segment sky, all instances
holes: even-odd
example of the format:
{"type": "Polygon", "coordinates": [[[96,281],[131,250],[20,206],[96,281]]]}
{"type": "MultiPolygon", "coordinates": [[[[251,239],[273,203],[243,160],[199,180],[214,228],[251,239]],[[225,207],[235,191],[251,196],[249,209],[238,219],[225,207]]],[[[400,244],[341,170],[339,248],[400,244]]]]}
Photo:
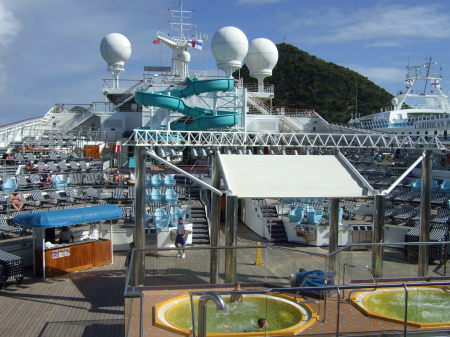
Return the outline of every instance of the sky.
{"type": "MultiPolygon", "coordinates": [[[[111,78],[99,50],[100,42],[106,34],[116,32],[124,35],[131,41],[132,53],[121,79],[141,79],[144,66],[170,66],[171,53],[166,46],[152,44],[157,31],[170,32],[168,8],[179,8],[178,0],[155,1],[149,0],[0,0],[0,125],[45,114],[56,103],[77,104],[105,101],[102,93],[103,79],[111,78]]],[[[450,86],[450,1],[446,0],[251,0],[184,0],[184,10],[195,10],[191,22],[196,24],[195,31],[209,35],[202,52],[192,49],[190,70],[208,71],[211,75],[224,76],[217,68],[208,43],[216,31],[224,26],[234,26],[242,30],[250,41],[263,36],[276,43],[286,42],[322,59],[355,70],[393,94],[402,88],[407,65],[423,64],[429,56],[441,64],[444,78],[441,84],[446,93],[450,86]]]]}

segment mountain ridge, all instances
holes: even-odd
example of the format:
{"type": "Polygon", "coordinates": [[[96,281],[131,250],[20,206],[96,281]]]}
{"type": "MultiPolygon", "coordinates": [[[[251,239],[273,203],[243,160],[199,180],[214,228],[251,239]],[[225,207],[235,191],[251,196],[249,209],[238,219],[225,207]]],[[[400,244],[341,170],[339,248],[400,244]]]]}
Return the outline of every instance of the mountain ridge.
{"type": "MultiPolygon", "coordinates": [[[[285,43],[277,44],[279,55],[278,63],[273,70],[273,75],[265,80],[265,85],[274,85],[275,95],[272,106],[282,106],[288,108],[305,108],[314,109],[329,122],[340,123],[347,123],[355,113],[363,115],[371,114],[389,105],[393,96],[384,89],[378,86],[366,77],[348,68],[323,60],[296,47],[285,43]]],[[[248,68],[244,65],[240,71],[240,75],[246,84],[256,84],[256,79],[250,77],[248,68]]]]}

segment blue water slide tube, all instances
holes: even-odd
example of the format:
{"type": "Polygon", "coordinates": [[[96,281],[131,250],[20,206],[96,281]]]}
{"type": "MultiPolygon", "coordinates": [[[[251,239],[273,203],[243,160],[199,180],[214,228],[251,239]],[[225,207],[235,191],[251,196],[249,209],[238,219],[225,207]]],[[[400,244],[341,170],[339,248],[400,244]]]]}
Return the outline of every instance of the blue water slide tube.
{"type": "Polygon", "coordinates": [[[224,91],[232,90],[234,87],[234,79],[225,78],[227,79],[214,79],[208,80],[186,79],[187,84],[185,88],[181,89],[176,89],[152,92],[135,92],[135,98],[136,102],[145,106],[155,106],[168,109],[173,111],[177,111],[193,118],[185,122],[172,123],[170,127],[174,130],[202,130],[212,128],[217,128],[233,126],[239,122],[240,118],[240,114],[228,111],[218,111],[214,112],[213,110],[189,106],[185,104],[182,98],[186,98],[191,96],[209,92],[224,91]]]}

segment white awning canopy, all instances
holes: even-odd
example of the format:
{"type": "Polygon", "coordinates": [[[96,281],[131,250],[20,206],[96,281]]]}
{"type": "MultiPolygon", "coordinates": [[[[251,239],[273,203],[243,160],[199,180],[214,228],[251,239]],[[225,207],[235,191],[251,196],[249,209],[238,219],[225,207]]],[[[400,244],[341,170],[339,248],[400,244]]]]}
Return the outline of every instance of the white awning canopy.
{"type": "Polygon", "coordinates": [[[231,155],[219,154],[219,160],[225,187],[230,194],[242,198],[363,198],[369,196],[369,192],[357,175],[337,157],[332,155],[288,155],[231,155]]]}

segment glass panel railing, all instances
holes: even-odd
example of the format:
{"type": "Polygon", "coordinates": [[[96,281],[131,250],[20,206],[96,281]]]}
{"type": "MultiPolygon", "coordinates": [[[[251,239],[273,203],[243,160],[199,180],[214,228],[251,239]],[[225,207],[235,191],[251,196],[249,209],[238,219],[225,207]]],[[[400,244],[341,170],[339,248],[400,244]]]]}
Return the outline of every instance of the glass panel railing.
{"type": "MultiPolygon", "coordinates": [[[[202,294],[212,291],[221,296],[228,308],[243,309],[240,313],[249,311],[246,306],[242,306],[238,296],[231,302],[231,295],[242,295],[244,304],[249,304],[248,298],[257,296],[263,310],[248,316],[239,317],[245,324],[238,322],[236,328],[233,316],[229,311],[218,310],[219,320],[214,329],[219,328],[230,336],[237,332],[258,333],[258,336],[273,335],[275,329],[280,336],[278,324],[285,319],[289,320],[295,315],[302,324],[292,331],[282,330],[286,337],[298,334],[309,336],[339,335],[404,336],[418,332],[432,334],[437,329],[443,330],[450,322],[450,318],[444,315],[442,324],[434,325],[434,323],[417,325],[418,315],[434,317],[434,313],[418,313],[419,309],[432,307],[441,308],[441,312],[450,305],[450,281],[430,281],[428,276],[417,282],[418,270],[417,261],[408,260],[403,254],[404,246],[395,247],[391,244],[384,245],[383,264],[383,274],[374,282],[372,278],[372,244],[341,247],[335,254],[325,254],[326,250],[315,247],[272,247],[268,246],[220,247],[198,247],[186,249],[186,258],[177,258],[177,249],[148,249],[144,250],[145,274],[143,285],[133,286],[133,262],[131,261],[125,294],[125,336],[134,336],[162,334],[161,330],[174,331],[165,326],[165,310],[176,316],[170,320],[181,320],[185,326],[183,334],[191,334],[194,325],[198,336],[203,330],[199,330],[198,300],[202,294]],[[234,284],[225,282],[227,249],[236,253],[236,281],[241,282],[240,290],[235,290],[234,284]],[[210,284],[211,250],[217,252],[219,264],[217,284],[210,284]],[[406,307],[409,321],[406,326],[402,319],[394,319],[390,316],[385,317],[379,310],[395,311],[397,316],[405,315],[405,299],[406,295],[410,304],[406,307]],[[280,310],[276,301],[287,303],[290,307],[299,304],[301,313],[280,310]],[[269,329],[260,331],[258,323],[259,318],[265,318],[269,329]],[[177,318],[177,312],[183,312],[187,317],[177,318]],[[193,305],[195,316],[194,323],[190,311],[193,305]],[[282,318],[276,318],[273,307],[277,313],[281,312],[282,318]],[[172,306],[182,302],[185,308],[172,306]],[[365,308],[375,302],[375,309],[365,308]],[[390,303],[392,298],[398,298],[394,305],[390,303]],[[422,290],[430,296],[422,296],[422,290]],[[192,304],[190,297],[194,293],[192,304]],[[376,308],[377,314],[371,314],[376,308]],[[299,268],[306,268],[300,273],[299,268]]],[[[214,298],[207,301],[207,317],[218,309],[214,298]]],[[[205,332],[210,333],[213,326],[208,322],[205,332]]],[[[424,243],[407,243],[419,246],[424,243]]],[[[430,246],[437,243],[426,243],[430,246]]]]}

